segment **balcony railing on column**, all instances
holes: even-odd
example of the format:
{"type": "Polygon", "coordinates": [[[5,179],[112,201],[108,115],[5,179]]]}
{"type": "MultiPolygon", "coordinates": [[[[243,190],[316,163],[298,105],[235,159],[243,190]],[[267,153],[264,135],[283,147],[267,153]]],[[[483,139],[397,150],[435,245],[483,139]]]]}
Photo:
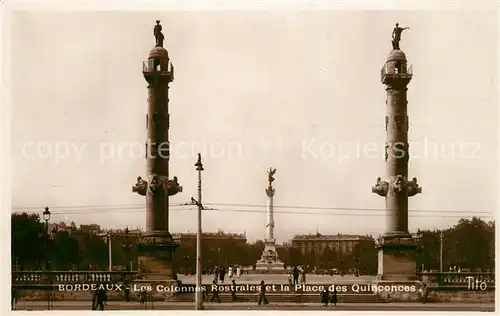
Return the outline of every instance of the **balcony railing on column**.
{"type": "Polygon", "coordinates": [[[394,66],[392,65],[387,65],[387,64],[382,67],[381,72],[381,80],[384,81],[384,78],[388,77],[392,77],[411,78],[413,75],[413,65],[409,65],[403,64],[394,66]]]}
{"type": "Polygon", "coordinates": [[[161,65],[157,60],[151,59],[153,60],[144,61],[143,64],[143,73],[163,73],[161,72],[168,73],[173,73],[174,68],[171,62],[170,61],[165,65],[161,65]]]}

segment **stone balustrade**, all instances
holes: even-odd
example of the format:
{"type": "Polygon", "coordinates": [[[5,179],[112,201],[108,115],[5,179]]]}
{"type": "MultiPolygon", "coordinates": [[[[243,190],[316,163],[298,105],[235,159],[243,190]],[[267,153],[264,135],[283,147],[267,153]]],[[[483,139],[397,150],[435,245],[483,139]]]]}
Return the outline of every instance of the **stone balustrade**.
{"type": "Polygon", "coordinates": [[[59,284],[88,283],[111,283],[122,282],[128,279],[131,280],[139,273],[136,271],[61,271],[14,271],[12,274],[12,284],[15,286],[29,285],[48,284],[48,283],[59,284]]]}
{"type": "Polygon", "coordinates": [[[494,272],[442,272],[444,273],[436,272],[424,272],[419,274],[421,280],[425,282],[431,286],[444,286],[467,287],[474,287],[478,284],[486,284],[486,286],[490,288],[494,288],[495,284],[495,276],[494,272]]]}

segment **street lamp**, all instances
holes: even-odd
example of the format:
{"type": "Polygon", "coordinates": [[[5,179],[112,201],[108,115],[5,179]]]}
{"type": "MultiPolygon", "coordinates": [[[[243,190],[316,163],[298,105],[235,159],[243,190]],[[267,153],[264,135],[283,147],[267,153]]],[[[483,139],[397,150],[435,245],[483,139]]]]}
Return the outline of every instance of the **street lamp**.
{"type": "MultiPolygon", "coordinates": [[[[125,271],[129,271],[129,253],[132,246],[129,242],[129,231],[128,227],[126,227],[125,232],[125,239],[123,243],[122,242],[122,246],[125,256],[125,261],[126,261],[124,269],[125,271]]],[[[128,284],[128,276],[125,272],[124,275],[124,293],[126,302],[130,301],[129,291],[128,284]]]]}
{"type": "Polygon", "coordinates": [[[43,213],[43,218],[45,222],[45,239],[46,257],[46,268],[48,271],[49,267],[48,248],[48,239],[49,235],[48,230],[48,223],[50,219],[51,213],[48,207],[45,207],[45,211],[43,213]]]}
{"type": "MultiPolygon", "coordinates": [[[[45,263],[46,267],[45,268],[47,272],[47,280],[49,283],[49,285],[53,285],[51,283],[49,269],[49,251],[48,253],[49,242],[48,221],[49,223],[51,213],[50,212],[48,207],[45,207],[45,210],[42,215],[45,222],[45,244],[46,252],[45,257],[46,261],[45,263]]],[[[47,294],[47,307],[49,311],[51,308],[51,296],[49,291],[47,294]]]]}
{"type": "Polygon", "coordinates": [[[202,184],[201,175],[204,170],[203,165],[201,159],[201,155],[202,154],[198,153],[198,159],[195,165],[196,169],[198,172],[198,199],[197,203],[198,208],[197,217],[197,223],[196,246],[196,280],[195,303],[195,310],[203,310],[203,294],[201,290],[202,284],[202,249],[201,245],[202,239],[202,211],[203,207],[202,200],[202,190],[201,192],[202,184]]]}

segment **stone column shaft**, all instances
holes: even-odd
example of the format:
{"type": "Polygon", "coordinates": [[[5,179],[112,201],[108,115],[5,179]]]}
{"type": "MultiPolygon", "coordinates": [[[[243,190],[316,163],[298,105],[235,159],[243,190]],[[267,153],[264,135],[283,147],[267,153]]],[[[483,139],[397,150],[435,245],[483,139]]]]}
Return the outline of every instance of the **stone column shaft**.
{"type": "Polygon", "coordinates": [[[274,222],[273,205],[274,187],[273,189],[270,185],[266,191],[268,197],[267,202],[267,240],[274,240],[274,222]]]}
{"type": "MultiPolygon", "coordinates": [[[[149,180],[156,175],[162,182],[167,182],[169,177],[169,127],[168,98],[169,82],[163,78],[159,77],[152,80],[148,87],[148,109],[147,120],[148,124],[147,133],[148,140],[147,167],[147,175],[149,180]]],[[[147,232],[156,233],[169,232],[169,198],[166,189],[153,191],[148,192],[146,203],[146,228],[147,232]]]]}

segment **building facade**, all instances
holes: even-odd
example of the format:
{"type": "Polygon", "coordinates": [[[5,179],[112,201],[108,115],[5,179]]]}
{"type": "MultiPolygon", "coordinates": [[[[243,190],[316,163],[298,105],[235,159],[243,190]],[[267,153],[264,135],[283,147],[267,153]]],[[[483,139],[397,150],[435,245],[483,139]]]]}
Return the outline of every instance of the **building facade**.
{"type": "Polygon", "coordinates": [[[354,249],[357,245],[361,246],[374,243],[375,242],[373,237],[368,235],[346,235],[342,234],[332,235],[324,235],[317,233],[318,234],[298,235],[293,238],[291,243],[293,247],[300,249],[302,256],[312,252],[319,254],[323,253],[327,248],[333,250],[342,255],[346,255],[353,254],[354,249]]]}
{"type": "MultiPolygon", "coordinates": [[[[249,260],[248,255],[247,237],[243,234],[227,233],[220,231],[214,233],[207,232],[202,234],[202,241],[201,245],[202,251],[202,268],[208,270],[212,269],[216,266],[223,266],[227,267],[231,265],[240,264],[249,260]]],[[[194,274],[196,262],[196,233],[173,233],[174,242],[178,245],[174,259],[175,266],[178,273],[189,274],[194,274]]]]}

